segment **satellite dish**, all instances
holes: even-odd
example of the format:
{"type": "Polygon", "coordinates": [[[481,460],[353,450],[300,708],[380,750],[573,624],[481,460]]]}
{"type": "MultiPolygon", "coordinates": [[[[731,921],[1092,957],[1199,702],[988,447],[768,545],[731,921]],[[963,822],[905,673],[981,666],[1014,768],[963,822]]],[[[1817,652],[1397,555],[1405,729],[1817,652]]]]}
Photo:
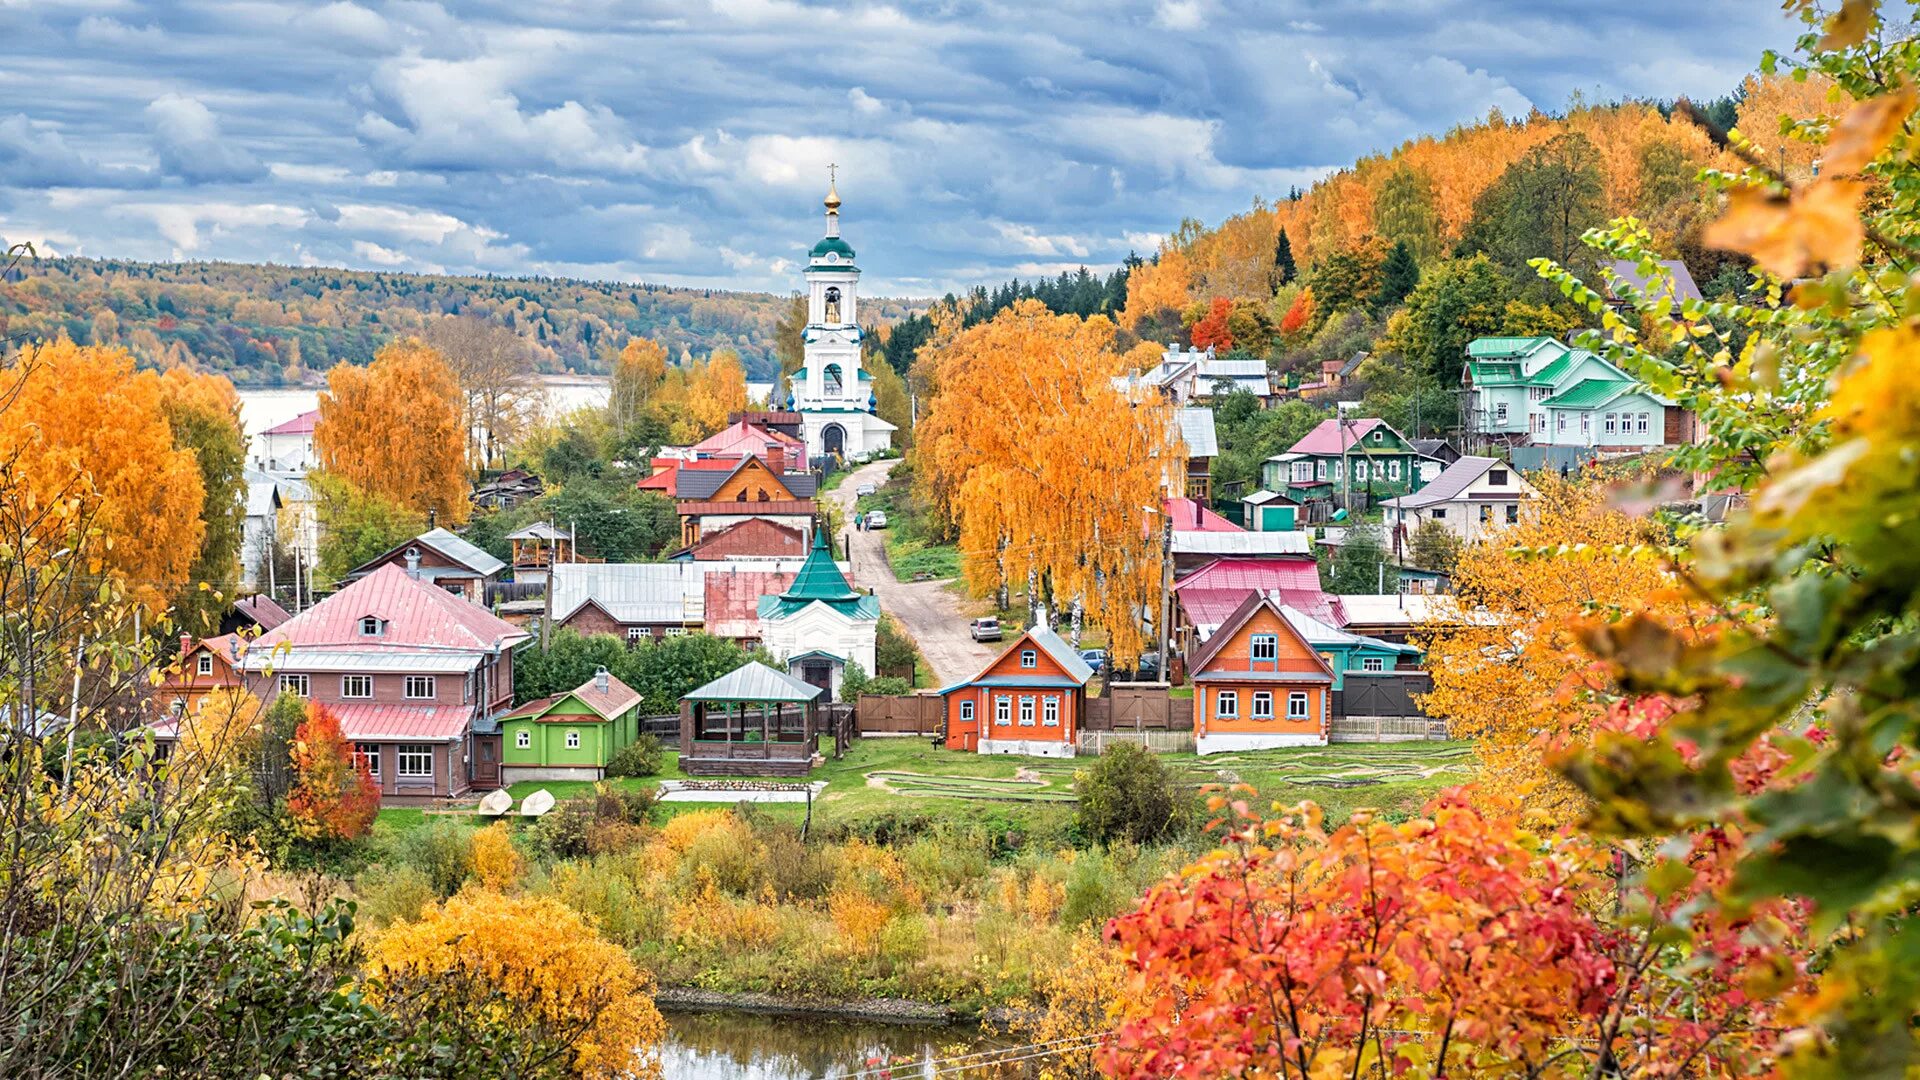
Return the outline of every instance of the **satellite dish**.
{"type": "Polygon", "coordinates": [[[522,800],[520,812],[523,817],[538,818],[552,809],[555,803],[555,797],[545,789],[541,789],[522,800]]]}
{"type": "Polygon", "coordinates": [[[489,793],[480,800],[478,812],[481,816],[490,817],[496,817],[506,814],[511,807],[513,799],[507,789],[498,789],[489,793]]]}

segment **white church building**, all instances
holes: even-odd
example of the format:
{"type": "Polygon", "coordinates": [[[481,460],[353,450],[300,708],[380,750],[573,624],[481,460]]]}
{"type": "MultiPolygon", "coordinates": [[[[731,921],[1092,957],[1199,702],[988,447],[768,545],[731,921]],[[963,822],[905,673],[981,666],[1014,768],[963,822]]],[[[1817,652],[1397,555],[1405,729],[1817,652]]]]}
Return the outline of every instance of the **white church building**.
{"type": "Polygon", "coordinates": [[[811,461],[824,461],[829,454],[845,460],[863,460],[889,447],[896,426],[878,417],[870,377],[861,367],[862,332],[857,323],[857,290],[859,275],[854,249],[839,234],[840,199],[832,183],[825,200],[826,235],[811,248],[806,275],[809,319],[803,333],[804,365],[792,375],[787,408],[799,414],[811,461]]]}

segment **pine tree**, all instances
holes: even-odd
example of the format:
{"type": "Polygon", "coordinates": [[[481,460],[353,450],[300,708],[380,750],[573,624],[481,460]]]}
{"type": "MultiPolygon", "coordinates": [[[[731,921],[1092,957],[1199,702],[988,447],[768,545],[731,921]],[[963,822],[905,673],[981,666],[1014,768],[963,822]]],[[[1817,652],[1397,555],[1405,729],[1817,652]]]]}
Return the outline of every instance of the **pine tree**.
{"type": "Polygon", "coordinates": [[[1279,233],[1276,243],[1274,260],[1275,274],[1275,287],[1286,285],[1296,279],[1298,272],[1287,231],[1283,227],[1279,233]]]}
{"type": "Polygon", "coordinates": [[[1419,282],[1420,274],[1418,265],[1408,244],[1403,240],[1394,244],[1383,265],[1381,283],[1375,298],[1375,304],[1378,309],[1384,311],[1397,306],[1411,294],[1419,282]]]}

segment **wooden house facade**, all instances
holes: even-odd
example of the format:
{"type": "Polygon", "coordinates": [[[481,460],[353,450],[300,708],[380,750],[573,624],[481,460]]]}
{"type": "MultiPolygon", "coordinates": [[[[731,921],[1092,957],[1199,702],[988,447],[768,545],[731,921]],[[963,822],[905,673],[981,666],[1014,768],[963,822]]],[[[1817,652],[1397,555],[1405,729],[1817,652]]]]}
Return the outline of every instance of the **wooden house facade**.
{"type": "Polygon", "coordinates": [[[1326,745],[1331,718],[1336,671],[1289,617],[1290,610],[1264,594],[1250,594],[1189,659],[1189,671],[1195,686],[1194,715],[1196,751],[1201,754],[1291,746],[1326,745]]]}
{"type": "Polygon", "coordinates": [[[1074,757],[1085,704],[1085,687],[1093,671],[1066,641],[1046,627],[1042,624],[1023,633],[972,679],[940,689],[946,712],[946,746],[950,749],[982,753],[1056,757],[1074,757]]]}

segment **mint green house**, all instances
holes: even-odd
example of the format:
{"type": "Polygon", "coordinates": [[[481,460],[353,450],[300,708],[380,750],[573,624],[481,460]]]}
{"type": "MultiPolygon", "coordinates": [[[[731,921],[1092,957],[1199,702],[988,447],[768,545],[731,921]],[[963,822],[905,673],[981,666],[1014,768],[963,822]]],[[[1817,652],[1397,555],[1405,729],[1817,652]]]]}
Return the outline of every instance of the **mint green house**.
{"type": "Polygon", "coordinates": [[[590,680],[571,691],[526,703],[501,718],[503,783],[531,780],[601,780],[611,756],[638,738],[640,695],[601,668],[590,680]]]}
{"type": "Polygon", "coordinates": [[[1488,337],[1471,342],[1461,376],[1467,404],[1463,418],[1470,433],[1508,443],[1585,447],[1624,452],[1689,442],[1694,424],[1684,409],[1655,394],[1605,358],[1549,337],[1488,337]]]}
{"type": "Polygon", "coordinates": [[[1327,664],[1333,675],[1332,690],[1343,691],[1346,673],[1382,673],[1419,666],[1422,652],[1418,647],[1355,634],[1333,627],[1289,606],[1283,606],[1282,611],[1292,626],[1327,664]]]}

